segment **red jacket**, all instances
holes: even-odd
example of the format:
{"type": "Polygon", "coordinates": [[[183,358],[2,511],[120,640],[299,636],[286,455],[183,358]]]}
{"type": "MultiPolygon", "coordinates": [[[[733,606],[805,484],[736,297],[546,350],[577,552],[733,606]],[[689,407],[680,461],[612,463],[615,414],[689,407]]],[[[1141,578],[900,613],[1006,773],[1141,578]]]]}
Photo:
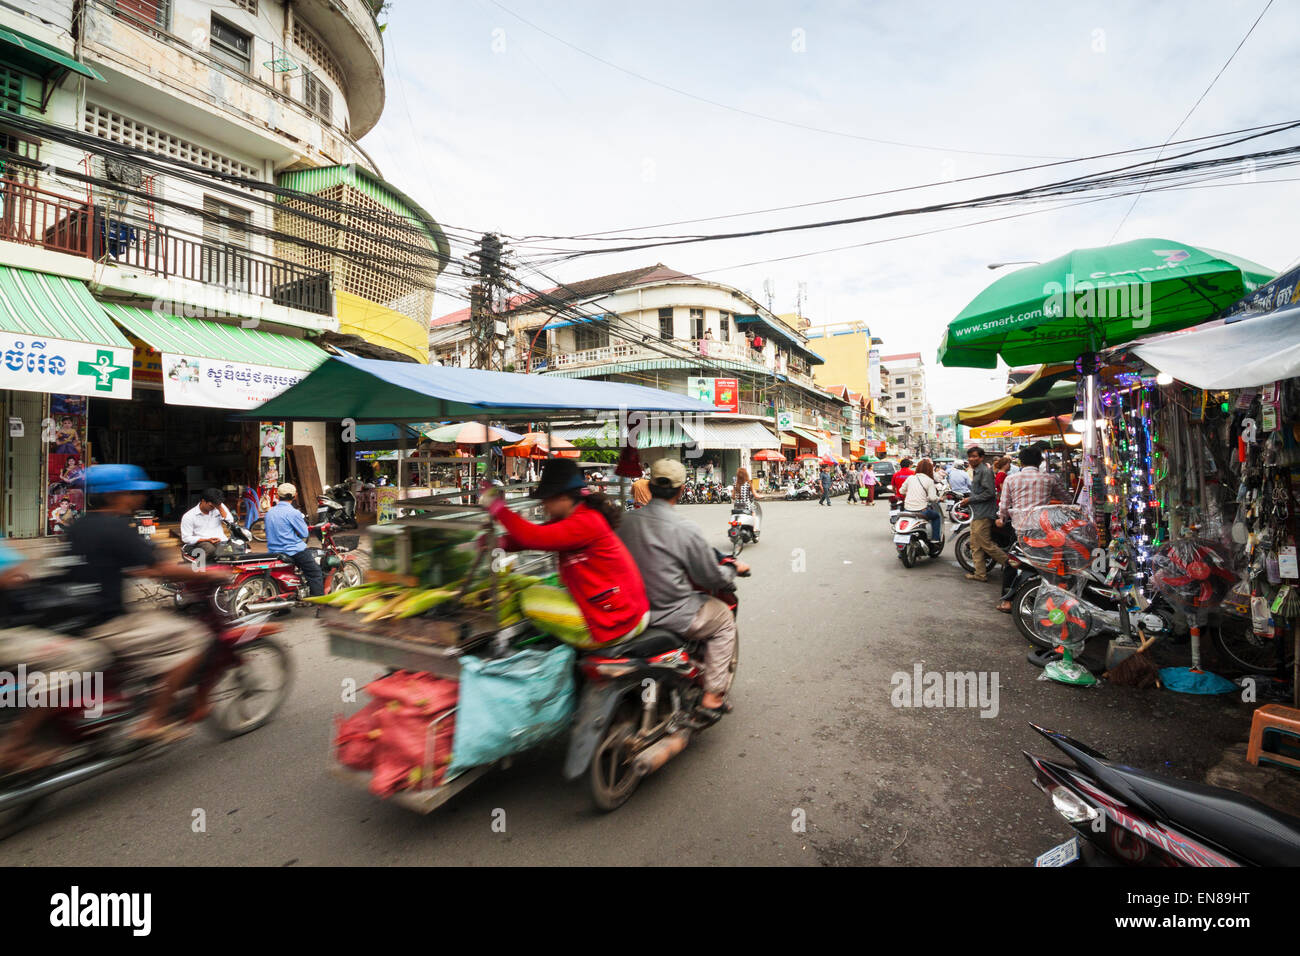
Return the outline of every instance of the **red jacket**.
{"type": "Polygon", "coordinates": [[[894,494],[898,495],[902,484],[906,479],[915,473],[913,469],[909,468],[901,468],[892,476],[891,483],[894,494]]]}
{"type": "Polygon", "coordinates": [[[650,608],[642,580],[634,561],[603,515],[580,502],[565,519],[537,526],[504,506],[492,508],[493,516],[507,531],[500,544],[507,550],[541,550],[558,552],[559,575],[581,611],[594,640],[603,643],[622,637],[635,628],[650,608]]]}

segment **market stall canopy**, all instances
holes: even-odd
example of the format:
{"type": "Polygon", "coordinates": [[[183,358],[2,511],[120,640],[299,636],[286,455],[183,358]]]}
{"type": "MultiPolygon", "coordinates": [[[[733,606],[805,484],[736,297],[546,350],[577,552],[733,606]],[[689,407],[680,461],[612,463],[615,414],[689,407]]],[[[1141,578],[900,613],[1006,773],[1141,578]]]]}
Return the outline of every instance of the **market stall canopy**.
{"type": "Polygon", "coordinates": [[[686,397],[644,386],[378,360],[341,356],[330,358],[299,383],[245,416],[276,420],[323,421],[349,419],[372,422],[399,422],[481,418],[487,410],[495,417],[555,417],[590,418],[603,411],[675,411],[712,414],[715,407],[686,397]]]}
{"type": "Polygon", "coordinates": [[[519,442],[504,447],[503,452],[506,457],[534,458],[538,459],[553,458],[569,458],[576,459],[581,457],[581,449],[561,438],[552,436],[550,441],[544,432],[529,432],[522,436],[519,442]]]}
{"type": "Polygon", "coordinates": [[[1078,374],[1072,363],[1040,364],[1029,377],[1008,390],[1008,393],[1022,399],[1036,398],[1044,396],[1059,382],[1066,379],[1074,380],[1078,374]]]}
{"type": "Polygon", "coordinates": [[[781,452],[766,448],[758,451],[751,456],[751,461],[762,462],[785,462],[786,458],[781,452]]]}
{"type": "Polygon", "coordinates": [[[780,447],[780,442],[762,423],[755,421],[721,421],[704,419],[682,421],[682,427],[699,448],[718,450],[767,448],[775,449],[780,447]]]}
{"type": "Polygon", "coordinates": [[[488,426],[478,422],[466,422],[443,425],[424,431],[424,436],[437,443],[469,444],[474,445],[491,443],[499,441],[517,442],[523,437],[521,433],[516,433],[500,427],[488,426]]]}
{"type": "Polygon", "coordinates": [[[1009,273],[989,285],[951,322],[940,345],[938,362],[949,367],[996,368],[999,357],[1011,366],[1042,362],[1071,362],[1083,354],[1154,332],[1181,329],[1205,321],[1275,276],[1258,264],[1219,252],[1162,239],[1141,239],[1110,246],[1076,250],[1050,261],[1009,273]]]}
{"type": "Polygon", "coordinates": [[[1064,414],[1073,410],[1076,387],[1074,381],[1058,381],[1044,394],[1035,398],[1023,398],[1010,394],[957,411],[957,423],[972,427],[985,425],[1002,420],[1014,422],[1030,420],[1056,414],[1064,414]]]}
{"type": "Polygon", "coordinates": [[[985,426],[971,429],[968,437],[972,440],[986,440],[1000,438],[1058,436],[1070,428],[1072,416],[1065,415],[1057,417],[1041,418],[1018,423],[1006,422],[995,422],[985,426]]]}
{"type": "Polygon", "coordinates": [[[1292,305],[1266,314],[1249,316],[1240,321],[1220,322],[1194,329],[1156,337],[1131,347],[1127,350],[1156,369],[1197,388],[1213,390],[1262,386],[1278,380],[1300,376],[1300,305],[1292,305]]]}

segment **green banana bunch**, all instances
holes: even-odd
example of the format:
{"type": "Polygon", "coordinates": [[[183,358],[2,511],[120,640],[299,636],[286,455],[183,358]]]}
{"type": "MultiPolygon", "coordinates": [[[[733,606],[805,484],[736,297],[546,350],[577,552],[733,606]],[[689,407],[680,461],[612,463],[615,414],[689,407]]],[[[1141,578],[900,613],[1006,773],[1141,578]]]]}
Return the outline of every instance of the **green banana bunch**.
{"type": "Polygon", "coordinates": [[[453,590],[432,588],[425,590],[415,590],[396,610],[393,615],[399,619],[405,619],[421,615],[435,607],[454,598],[457,593],[453,590]]]}

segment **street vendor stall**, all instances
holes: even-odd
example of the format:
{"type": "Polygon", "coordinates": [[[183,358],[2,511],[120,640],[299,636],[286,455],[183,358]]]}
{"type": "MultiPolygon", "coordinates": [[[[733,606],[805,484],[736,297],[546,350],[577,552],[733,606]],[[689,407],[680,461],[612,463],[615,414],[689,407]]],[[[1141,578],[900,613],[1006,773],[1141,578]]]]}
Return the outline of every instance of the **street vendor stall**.
{"type": "MultiPolygon", "coordinates": [[[[575,704],[574,648],[563,641],[564,627],[528,596],[530,588],[555,581],[553,556],[532,551],[509,557],[497,549],[493,522],[484,511],[462,504],[457,493],[404,501],[416,514],[368,529],[373,567],[365,585],[320,598],[332,654],[378,663],[393,670],[365,688],[371,699],[339,724],[334,740],[333,774],[420,813],[428,813],[498,762],[567,730],[575,704]]],[[[525,426],[592,417],[599,413],[712,412],[712,407],[685,397],[640,386],[349,358],[335,357],[253,414],[287,419],[393,423],[485,419],[525,426]]],[[[533,508],[520,483],[502,487],[510,509],[533,508]]],[[[534,442],[549,451],[561,442],[534,442]]]]}

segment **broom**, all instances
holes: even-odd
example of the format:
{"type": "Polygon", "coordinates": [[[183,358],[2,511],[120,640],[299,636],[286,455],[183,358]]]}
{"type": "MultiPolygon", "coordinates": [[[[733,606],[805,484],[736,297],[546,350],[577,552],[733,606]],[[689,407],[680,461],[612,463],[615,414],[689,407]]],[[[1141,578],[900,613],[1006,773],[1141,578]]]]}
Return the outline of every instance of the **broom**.
{"type": "Polygon", "coordinates": [[[1116,685],[1143,688],[1154,686],[1160,687],[1159,668],[1144,652],[1156,641],[1155,637],[1146,637],[1139,627],[1138,632],[1142,640],[1135,653],[1126,658],[1101,676],[1116,685]]]}

